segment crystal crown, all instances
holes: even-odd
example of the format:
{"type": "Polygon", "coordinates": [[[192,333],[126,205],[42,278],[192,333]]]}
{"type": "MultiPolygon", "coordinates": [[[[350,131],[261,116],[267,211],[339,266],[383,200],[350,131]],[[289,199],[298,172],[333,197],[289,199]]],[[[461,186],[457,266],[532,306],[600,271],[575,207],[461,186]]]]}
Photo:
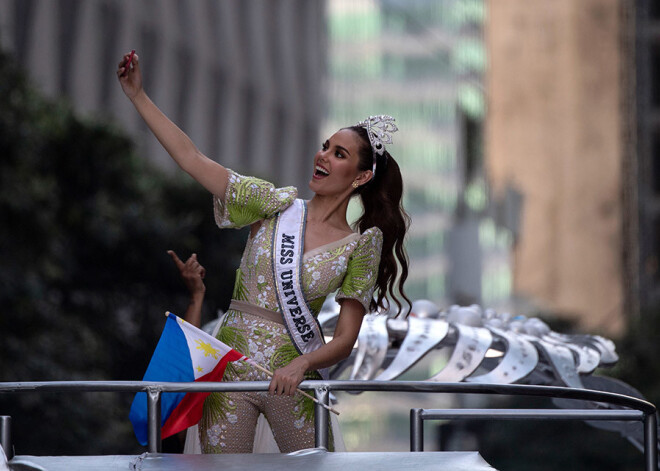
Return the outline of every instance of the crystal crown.
{"type": "Polygon", "coordinates": [[[367,129],[368,136],[374,153],[379,155],[383,155],[385,148],[385,144],[392,144],[392,138],[391,134],[398,131],[398,127],[394,124],[394,118],[388,115],[378,115],[374,116],[371,116],[367,119],[356,124],[367,129]]]}

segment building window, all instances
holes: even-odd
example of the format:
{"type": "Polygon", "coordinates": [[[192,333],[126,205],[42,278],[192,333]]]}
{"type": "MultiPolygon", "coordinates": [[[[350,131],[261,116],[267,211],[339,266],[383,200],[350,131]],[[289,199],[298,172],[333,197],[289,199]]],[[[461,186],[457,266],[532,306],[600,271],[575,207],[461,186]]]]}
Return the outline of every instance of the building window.
{"type": "Polygon", "coordinates": [[[20,64],[24,66],[27,61],[29,49],[29,41],[35,14],[35,0],[21,0],[14,3],[14,13],[16,25],[14,29],[14,41],[16,58],[20,64]]]}
{"type": "Polygon", "coordinates": [[[190,106],[192,94],[192,90],[190,84],[195,82],[194,74],[196,61],[195,52],[189,48],[184,44],[180,44],[176,53],[177,59],[176,63],[177,89],[177,97],[175,117],[177,123],[181,124],[182,128],[186,129],[190,113],[190,106]]]}
{"type": "Polygon", "coordinates": [[[189,3],[183,0],[177,0],[176,4],[177,16],[177,25],[179,26],[181,34],[184,37],[189,36],[191,31],[195,28],[194,22],[191,17],[191,13],[192,9],[189,3]]]}
{"type": "Polygon", "coordinates": [[[253,164],[254,138],[252,126],[255,121],[254,113],[256,113],[257,99],[256,93],[253,86],[249,84],[245,84],[241,90],[241,102],[242,116],[241,125],[239,130],[240,136],[241,168],[245,171],[254,172],[253,164]]]}
{"type": "MultiPolygon", "coordinates": [[[[282,149],[286,146],[284,133],[282,128],[283,124],[289,122],[289,117],[287,116],[286,107],[283,103],[279,102],[280,103],[274,103],[272,111],[272,122],[277,124],[271,127],[271,134],[268,142],[272,145],[272,149],[282,149]]],[[[287,165],[272,165],[271,161],[270,174],[276,178],[278,182],[283,182],[286,184],[290,184],[287,179],[289,179],[287,165]]]]}
{"type": "Polygon", "coordinates": [[[144,24],[141,29],[140,34],[140,42],[143,56],[149,58],[154,58],[154,60],[145,61],[141,66],[143,73],[144,88],[147,90],[154,90],[156,87],[156,73],[155,60],[159,57],[161,46],[157,32],[150,24],[144,24]]]}
{"type": "MultiPolygon", "coordinates": [[[[103,66],[98,68],[101,72],[100,77],[100,101],[102,109],[109,109],[111,105],[112,92],[116,84],[116,79],[113,74],[106,73],[105,65],[114,63],[116,59],[116,51],[114,41],[100,41],[100,55],[103,66]]],[[[100,8],[100,17],[101,38],[107,38],[112,37],[115,32],[120,28],[120,12],[115,4],[103,3],[100,8]]],[[[121,51],[122,54],[126,51],[121,51]]]]}
{"type": "Polygon", "coordinates": [[[651,75],[650,86],[651,103],[653,108],[657,108],[660,107],[660,87],[658,86],[660,79],[660,44],[656,43],[650,43],[650,71],[651,75]]]}
{"type": "Polygon", "coordinates": [[[460,144],[464,160],[464,166],[465,186],[477,177],[481,176],[483,169],[483,132],[481,120],[470,116],[460,110],[459,112],[460,140],[460,144]]]}
{"type": "Polygon", "coordinates": [[[645,270],[647,275],[654,278],[656,281],[660,276],[660,272],[658,264],[658,256],[660,253],[660,217],[656,217],[653,222],[652,229],[652,245],[649,252],[645,258],[645,270]]]}
{"type": "Polygon", "coordinates": [[[656,131],[652,133],[651,140],[651,177],[651,185],[652,191],[655,196],[660,196],[660,132],[656,131]]]}
{"type": "Polygon", "coordinates": [[[227,113],[223,113],[227,99],[229,84],[228,86],[226,76],[221,69],[217,68],[212,71],[211,82],[213,85],[211,88],[211,98],[212,102],[211,113],[211,118],[208,124],[210,126],[208,135],[212,137],[209,147],[209,153],[216,160],[220,160],[222,156],[222,131],[226,126],[224,118],[227,113]]]}
{"type": "MultiPolygon", "coordinates": [[[[59,58],[60,64],[68,64],[74,55],[74,50],[77,43],[80,4],[79,0],[60,0],[59,5],[59,20],[58,25],[60,29],[59,58]]],[[[74,92],[71,89],[71,79],[75,67],[59,67],[58,88],[63,95],[70,96],[74,92]]]]}
{"type": "Polygon", "coordinates": [[[660,3],[656,0],[649,0],[649,15],[650,19],[655,20],[660,20],[660,3]]]}

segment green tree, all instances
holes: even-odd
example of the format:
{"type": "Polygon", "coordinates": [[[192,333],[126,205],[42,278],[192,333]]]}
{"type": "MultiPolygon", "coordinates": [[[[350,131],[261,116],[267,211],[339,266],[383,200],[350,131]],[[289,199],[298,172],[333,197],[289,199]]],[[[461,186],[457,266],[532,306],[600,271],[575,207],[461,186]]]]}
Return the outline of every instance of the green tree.
{"type": "MultiPolygon", "coordinates": [[[[187,295],[166,250],[175,249],[182,257],[196,251],[208,270],[205,320],[210,320],[218,309],[228,305],[233,281],[233,267],[238,265],[245,232],[217,230],[213,221],[210,195],[179,171],[172,179],[137,156],[132,141],[112,124],[84,120],[74,114],[66,102],[45,100],[30,84],[8,55],[0,55],[0,256],[0,334],[0,381],[81,380],[141,380],[163,325],[165,310],[182,312],[187,305],[187,295]]],[[[127,416],[132,394],[81,393],[75,394],[0,394],[0,414],[13,416],[13,440],[18,454],[112,454],[142,451],[134,438],[127,416]]]]}

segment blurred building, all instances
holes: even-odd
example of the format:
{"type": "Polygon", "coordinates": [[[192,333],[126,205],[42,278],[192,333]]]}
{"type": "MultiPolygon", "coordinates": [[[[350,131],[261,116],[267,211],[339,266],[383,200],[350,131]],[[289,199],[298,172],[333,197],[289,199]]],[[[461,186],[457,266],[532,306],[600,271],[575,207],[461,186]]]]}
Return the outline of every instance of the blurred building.
{"type": "Polygon", "coordinates": [[[324,2],[299,0],[243,0],[234,2],[210,0],[0,0],[0,47],[13,53],[44,92],[53,97],[66,96],[72,101],[76,109],[88,115],[115,119],[137,138],[142,151],[166,168],[174,165],[150,134],[121,91],[114,72],[122,55],[133,48],[138,51],[148,93],[167,115],[188,133],[203,152],[238,171],[266,177],[280,184],[292,184],[306,190],[312,168],[311,159],[318,146],[319,127],[322,115],[322,79],[325,69],[325,35],[324,2]]]}
{"type": "Polygon", "coordinates": [[[660,306],[660,3],[655,0],[629,1],[637,6],[631,22],[636,28],[631,36],[630,43],[634,44],[634,60],[629,61],[629,67],[637,73],[630,82],[633,95],[629,99],[633,104],[632,109],[637,120],[636,126],[631,129],[632,153],[636,153],[638,159],[631,162],[627,167],[629,212],[627,238],[630,249],[630,256],[626,259],[628,279],[635,290],[629,297],[632,312],[638,311],[643,315],[657,315],[657,311],[660,306]]]}
{"type": "Polygon", "coordinates": [[[114,119],[135,137],[141,151],[165,168],[175,167],[122,93],[114,74],[123,53],[136,48],[145,79],[145,88],[158,106],[192,138],[202,151],[237,171],[263,176],[281,184],[295,184],[307,198],[311,159],[324,135],[373,114],[393,114],[401,125],[392,150],[406,177],[405,205],[414,219],[407,245],[412,260],[408,289],[411,298],[429,298],[443,305],[454,302],[479,302],[492,306],[507,300],[511,289],[509,261],[510,232],[490,216],[483,169],[482,125],[485,112],[482,81],[485,65],[483,42],[484,0],[402,0],[316,1],[294,0],[189,1],[179,0],[0,0],[0,47],[13,53],[41,89],[51,97],[68,97],[76,109],[89,116],[114,119]]]}
{"type": "Polygon", "coordinates": [[[511,245],[507,230],[490,217],[483,171],[482,129],[484,116],[483,77],[486,59],[483,44],[484,5],[482,0],[330,0],[328,4],[328,27],[329,39],[328,104],[329,116],[324,127],[327,133],[375,114],[390,114],[396,118],[400,131],[395,136],[391,152],[401,167],[404,178],[404,205],[413,220],[406,246],[411,262],[406,291],[412,299],[427,298],[443,306],[455,302],[479,302],[491,306],[508,300],[510,292],[509,250],[511,245]]]}
{"type": "Polygon", "coordinates": [[[630,93],[634,84],[633,48],[631,39],[633,2],[621,0],[492,0],[487,2],[488,14],[486,41],[488,50],[487,94],[486,167],[494,198],[503,198],[508,192],[520,195],[522,208],[519,232],[513,254],[513,278],[515,295],[531,300],[533,305],[577,320],[583,329],[590,332],[619,333],[627,316],[634,312],[635,285],[631,260],[640,232],[631,228],[636,215],[630,192],[635,184],[629,173],[635,161],[632,104],[630,93]]]}

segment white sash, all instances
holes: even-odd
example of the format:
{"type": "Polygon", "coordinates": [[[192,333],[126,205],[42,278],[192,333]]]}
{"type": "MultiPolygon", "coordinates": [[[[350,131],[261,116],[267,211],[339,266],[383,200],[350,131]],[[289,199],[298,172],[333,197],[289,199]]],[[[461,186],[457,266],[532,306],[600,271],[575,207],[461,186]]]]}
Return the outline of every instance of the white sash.
{"type": "MultiPolygon", "coordinates": [[[[304,237],[307,207],[305,201],[297,198],[291,206],[278,215],[273,236],[272,252],[273,270],[279,307],[289,334],[297,350],[302,354],[308,353],[316,350],[325,343],[321,329],[316,319],[312,314],[303,294],[301,277],[304,245],[304,237]]],[[[328,379],[328,368],[318,370],[324,379],[328,379]]]]}

